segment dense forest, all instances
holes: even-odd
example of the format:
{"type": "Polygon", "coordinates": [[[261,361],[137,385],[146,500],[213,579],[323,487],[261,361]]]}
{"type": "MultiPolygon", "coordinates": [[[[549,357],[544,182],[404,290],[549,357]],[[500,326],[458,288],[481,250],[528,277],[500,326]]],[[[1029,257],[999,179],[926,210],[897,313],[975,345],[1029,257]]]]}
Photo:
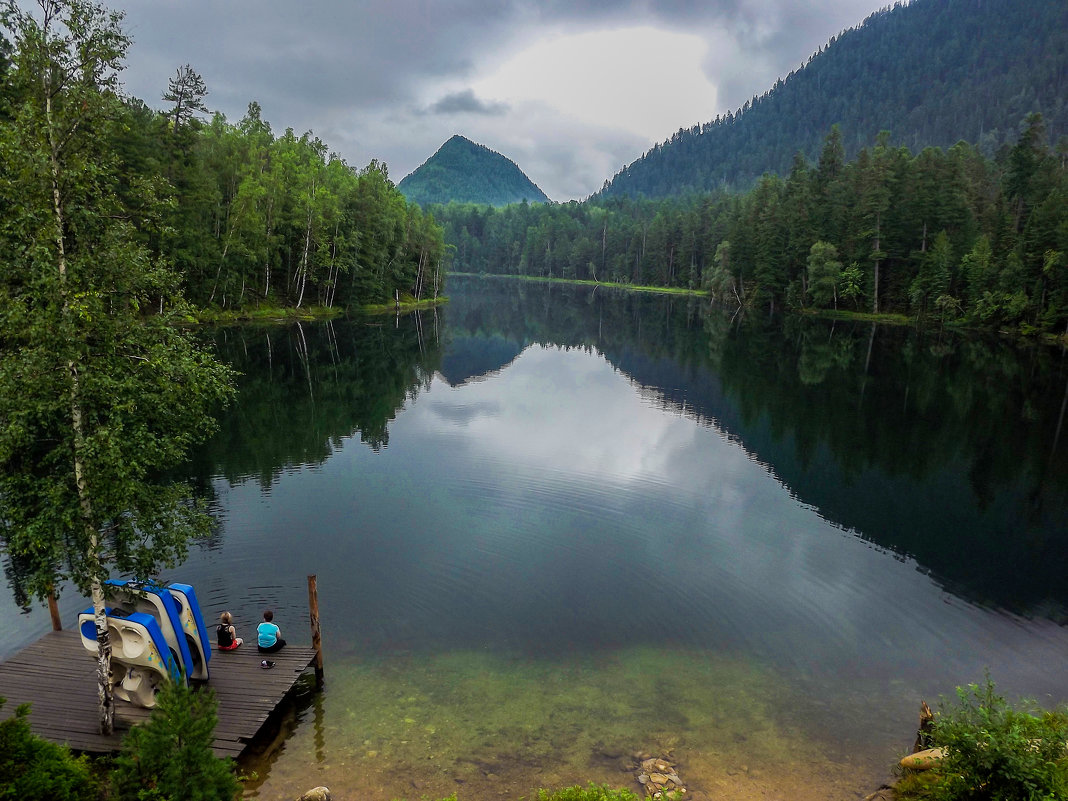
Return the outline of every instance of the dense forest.
{"type": "Polygon", "coordinates": [[[397,187],[409,201],[425,206],[432,203],[467,202],[498,206],[525,201],[534,202],[547,202],[548,198],[520,169],[515,163],[498,153],[458,135],[454,135],[437,150],[434,155],[400,182],[397,187]]]}
{"type": "Polygon", "coordinates": [[[840,129],[832,128],[814,165],[798,154],[787,177],[766,174],[749,193],[714,192],[660,200],[619,197],[561,204],[515,205],[500,210],[458,203],[430,208],[445,227],[447,241],[454,246],[453,268],[459,271],[582,279],[708,290],[718,300],[732,305],[789,308],[813,307],[902,313],[989,325],[1062,332],[1068,320],[1068,157],[1063,140],[1055,152],[1050,146],[1041,115],[1029,115],[1014,146],[1002,148],[995,160],[985,158],[974,145],[959,143],[948,150],[928,147],[918,154],[892,144],[885,133],[848,163],[840,129]]]}
{"type": "Polygon", "coordinates": [[[822,135],[834,124],[840,125],[843,147],[850,158],[872,142],[881,130],[890,130],[896,142],[917,151],[929,146],[950,147],[960,140],[973,142],[988,158],[1018,137],[1017,122],[1030,112],[1039,112],[1055,135],[1068,133],[1068,104],[1064,90],[1068,69],[1068,5],[1061,0],[915,0],[907,4],[898,2],[870,16],[861,26],[843,32],[796,70],[739,109],[692,128],[680,130],[621,171],[602,189],[600,196],[663,196],[723,188],[747,189],[765,172],[787,173],[796,151],[815,159],[822,135]]]}
{"type": "MultiPolygon", "coordinates": [[[[162,96],[167,108],[159,112],[137,99],[114,96],[99,126],[106,153],[94,156],[111,179],[106,191],[114,194],[115,214],[128,222],[151,255],[176,268],[186,298],[196,307],[228,309],[256,305],[301,307],[311,305],[346,307],[392,300],[397,294],[418,298],[435,296],[441,287],[444,247],[441,228],[395,188],[384,165],[376,161],[357,171],[310,132],[274,134],[254,101],[236,124],[217,112],[205,122],[207,86],[189,65],[179,68],[162,96]]],[[[0,32],[0,123],[16,118],[28,90],[13,49],[0,32]]]]}

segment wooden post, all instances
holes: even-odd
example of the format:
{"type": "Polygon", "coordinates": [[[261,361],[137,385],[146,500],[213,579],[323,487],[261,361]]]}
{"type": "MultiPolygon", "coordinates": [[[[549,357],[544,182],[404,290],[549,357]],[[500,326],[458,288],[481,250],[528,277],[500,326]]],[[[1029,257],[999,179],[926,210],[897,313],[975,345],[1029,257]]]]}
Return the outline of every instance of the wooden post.
{"type": "Polygon", "coordinates": [[[62,624],[60,614],[58,609],[57,600],[54,591],[50,590],[48,594],[48,605],[54,632],[55,631],[62,631],[62,624]]]}
{"type": "Polygon", "coordinates": [[[317,575],[308,575],[308,583],[310,618],[312,637],[312,646],[315,651],[315,667],[316,685],[318,689],[322,688],[324,676],[322,647],[317,590],[317,575]]]}

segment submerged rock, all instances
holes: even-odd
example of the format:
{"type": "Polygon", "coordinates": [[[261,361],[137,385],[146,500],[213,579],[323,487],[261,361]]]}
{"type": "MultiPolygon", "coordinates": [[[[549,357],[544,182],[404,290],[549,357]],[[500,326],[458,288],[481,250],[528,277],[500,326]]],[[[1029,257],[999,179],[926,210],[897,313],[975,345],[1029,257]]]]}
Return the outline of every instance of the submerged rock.
{"type": "Polygon", "coordinates": [[[637,766],[636,779],[644,788],[648,796],[654,799],[673,798],[684,795],[687,791],[675,768],[675,763],[665,758],[647,757],[643,754],[637,766]]]}

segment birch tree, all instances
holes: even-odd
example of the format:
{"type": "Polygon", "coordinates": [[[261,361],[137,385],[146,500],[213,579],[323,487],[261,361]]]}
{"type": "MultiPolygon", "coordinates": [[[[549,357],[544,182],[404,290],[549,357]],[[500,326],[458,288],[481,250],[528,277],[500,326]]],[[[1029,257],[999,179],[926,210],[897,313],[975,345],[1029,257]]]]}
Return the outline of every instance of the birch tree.
{"type": "Polygon", "coordinates": [[[171,322],[185,308],[173,272],[138,244],[118,196],[118,163],[110,148],[120,110],[118,75],[129,41],[121,29],[122,16],[85,0],[39,0],[31,12],[17,0],[0,0],[0,23],[13,44],[8,90],[16,100],[0,133],[0,343],[0,546],[19,566],[24,590],[42,599],[67,579],[93,600],[98,648],[97,671],[101,731],[113,730],[110,655],[102,584],[112,570],[145,577],[180,560],[190,537],[206,531],[209,519],[189,498],[186,486],[160,480],[162,471],[183,459],[191,443],[211,430],[210,410],[231,395],[230,372],[171,322]]]}

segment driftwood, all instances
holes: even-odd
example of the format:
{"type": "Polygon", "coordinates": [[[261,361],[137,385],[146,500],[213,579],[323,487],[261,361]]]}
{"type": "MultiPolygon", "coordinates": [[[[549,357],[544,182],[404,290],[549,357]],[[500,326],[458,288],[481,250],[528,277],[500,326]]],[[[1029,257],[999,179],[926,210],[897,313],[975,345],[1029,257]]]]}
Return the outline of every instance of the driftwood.
{"type": "Polygon", "coordinates": [[[919,724],[913,749],[913,754],[929,749],[933,746],[934,715],[924,700],[921,704],[919,724]]]}

